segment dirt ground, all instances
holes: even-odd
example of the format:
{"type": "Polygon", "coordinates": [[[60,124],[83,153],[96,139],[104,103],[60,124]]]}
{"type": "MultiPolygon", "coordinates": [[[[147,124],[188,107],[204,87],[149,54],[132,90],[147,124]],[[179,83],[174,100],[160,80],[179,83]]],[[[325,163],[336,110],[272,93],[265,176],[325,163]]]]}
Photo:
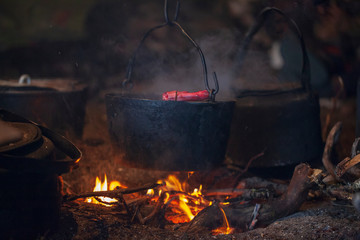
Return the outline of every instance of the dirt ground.
{"type": "MultiPolygon", "coordinates": [[[[325,199],[313,199],[303,204],[298,212],[287,217],[277,220],[265,228],[257,228],[251,231],[241,233],[237,232],[232,234],[212,236],[210,232],[204,232],[200,234],[190,234],[172,230],[172,226],[167,226],[163,229],[156,228],[138,223],[128,224],[126,216],[119,214],[108,208],[86,203],[82,201],[68,202],[64,203],[61,210],[61,217],[59,227],[55,233],[44,236],[45,239],[54,239],[58,240],[65,239],[360,239],[360,214],[349,202],[337,201],[331,198],[325,199]]],[[[109,180],[117,180],[130,187],[135,187],[154,182],[167,176],[170,172],[153,171],[123,168],[113,161],[113,156],[107,129],[105,104],[101,99],[88,103],[86,122],[83,139],[72,141],[81,149],[83,156],[79,168],[74,170],[70,173],[63,175],[65,193],[81,193],[91,191],[94,185],[96,175],[103,179],[105,172],[109,180]]],[[[332,122],[343,119],[344,129],[339,145],[342,151],[338,155],[345,155],[349,152],[354,138],[355,118],[355,100],[348,100],[338,108],[332,122]]],[[[322,112],[322,120],[329,110],[324,108],[322,112]]]]}

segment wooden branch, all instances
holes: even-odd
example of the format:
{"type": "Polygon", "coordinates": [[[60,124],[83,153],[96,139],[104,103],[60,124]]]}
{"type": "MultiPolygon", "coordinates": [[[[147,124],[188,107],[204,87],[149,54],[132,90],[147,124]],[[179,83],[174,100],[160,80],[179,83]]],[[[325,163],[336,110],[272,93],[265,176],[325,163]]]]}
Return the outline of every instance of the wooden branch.
{"type": "MultiPolygon", "coordinates": [[[[299,164],[295,169],[293,176],[286,192],[279,198],[269,203],[264,204],[260,207],[259,214],[257,218],[257,226],[265,226],[278,219],[286,216],[297,211],[308,195],[308,192],[314,181],[311,177],[314,171],[306,164],[299,164]]],[[[222,222],[217,220],[222,219],[221,211],[216,210],[217,206],[215,204],[201,211],[192,221],[194,223],[189,223],[190,226],[180,228],[190,232],[197,232],[206,229],[213,229],[221,226],[222,222]]],[[[221,206],[225,212],[231,227],[233,227],[244,230],[247,230],[251,223],[254,210],[254,206],[235,204],[221,206]]]]}
{"type": "Polygon", "coordinates": [[[359,178],[360,178],[359,171],[352,170],[354,169],[352,168],[360,163],[360,154],[357,155],[351,159],[348,157],[346,158],[337,165],[335,171],[336,174],[339,178],[343,176],[346,173],[350,173],[347,175],[351,175],[353,181],[354,179],[354,181],[359,178]]]}
{"type": "Polygon", "coordinates": [[[328,135],[325,146],[322,159],[323,164],[328,173],[332,175],[334,179],[338,180],[336,181],[341,181],[339,177],[335,174],[335,168],[331,160],[331,155],[333,151],[335,145],[339,138],[341,131],[342,127],[342,123],[341,122],[337,122],[331,130],[328,135]]]}
{"type": "Polygon", "coordinates": [[[339,200],[348,201],[350,201],[354,193],[360,192],[360,179],[357,180],[351,183],[343,184],[336,184],[328,186],[325,190],[324,193],[328,194],[329,196],[334,197],[339,200]]]}
{"type": "MultiPolygon", "coordinates": [[[[306,199],[309,190],[312,184],[312,181],[310,177],[313,171],[307,164],[301,164],[296,167],[290,183],[286,192],[280,198],[273,201],[273,202],[262,205],[259,211],[257,226],[266,226],[271,223],[277,219],[284,217],[288,215],[297,211],[301,205],[306,199]]],[[[230,206],[224,209],[225,211],[231,226],[245,230],[250,223],[254,207],[242,206],[230,206]]]]}
{"type": "Polygon", "coordinates": [[[101,197],[99,196],[105,197],[121,199],[122,195],[129,194],[146,190],[151,189],[153,189],[164,185],[162,184],[154,183],[156,184],[148,184],[141,187],[135,188],[120,189],[116,189],[111,191],[104,191],[92,192],[76,195],[68,195],[64,197],[64,202],[69,201],[73,201],[80,198],[95,197],[101,197]]]}
{"type": "Polygon", "coordinates": [[[145,223],[151,220],[157,215],[161,208],[164,202],[165,196],[165,195],[166,194],[162,193],[159,198],[154,209],[153,210],[149,215],[143,218],[143,219],[145,223]]]}
{"type": "Polygon", "coordinates": [[[239,197],[245,200],[264,199],[268,199],[272,197],[274,195],[272,190],[267,188],[251,189],[232,189],[228,188],[230,189],[217,189],[207,190],[204,194],[205,197],[228,196],[231,198],[234,198],[239,197]]]}

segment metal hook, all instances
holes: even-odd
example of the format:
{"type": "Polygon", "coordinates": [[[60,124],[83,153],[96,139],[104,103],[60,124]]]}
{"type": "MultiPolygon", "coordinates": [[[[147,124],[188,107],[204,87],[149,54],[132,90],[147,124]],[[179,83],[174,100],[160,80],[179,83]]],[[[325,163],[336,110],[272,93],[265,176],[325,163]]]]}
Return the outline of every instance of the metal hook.
{"type": "Polygon", "coordinates": [[[180,4],[180,0],[177,0],[176,7],[175,11],[174,18],[171,22],[169,19],[168,14],[168,0],[165,0],[164,7],[164,11],[165,21],[167,24],[171,24],[172,22],[177,21],[177,19],[179,14],[180,4]]]}
{"type": "Polygon", "coordinates": [[[130,79],[125,78],[122,83],[122,87],[125,89],[130,90],[133,88],[133,84],[130,79]]]}
{"type": "Polygon", "coordinates": [[[138,47],[136,49],[133,54],[133,55],[129,61],[127,68],[126,78],[123,80],[122,85],[125,89],[131,90],[133,88],[133,84],[131,79],[132,71],[133,67],[135,63],[136,57],[140,49],[143,45],[148,36],[155,30],[166,26],[168,25],[167,23],[163,23],[163,24],[156,26],[147,31],[141,40],[138,47]]]}
{"type": "Polygon", "coordinates": [[[219,90],[219,86],[216,73],[214,71],[213,73],[213,77],[215,85],[215,89],[210,89],[208,86],[207,89],[209,93],[210,99],[211,101],[215,101],[215,97],[219,90]]]}
{"type": "Polygon", "coordinates": [[[213,77],[215,86],[214,93],[215,94],[217,94],[219,91],[219,86],[217,78],[216,72],[213,72],[213,77]]]}

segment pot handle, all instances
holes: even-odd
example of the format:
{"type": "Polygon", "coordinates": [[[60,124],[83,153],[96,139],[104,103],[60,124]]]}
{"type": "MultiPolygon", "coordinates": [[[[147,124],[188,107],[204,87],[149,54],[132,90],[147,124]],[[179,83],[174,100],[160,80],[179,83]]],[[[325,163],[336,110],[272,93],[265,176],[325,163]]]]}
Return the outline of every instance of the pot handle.
{"type": "Polygon", "coordinates": [[[302,33],[294,20],[281,11],[280,9],[272,7],[265,7],[261,12],[258,17],[258,19],[254,25],[250,29],[247,33],[243,42],[242,46],[240,50],[239,57],[238,69],[242,67],[243,61],[246,56],[249,45],[253,37],[261,28],[271,12],[274,12],[282,15],[293,28],[292,29],[295,34],[298,38],[301,46],[303,59],[302,60],[301,83],[303,89],[307,92],[311,93],[310,76],[310,65],[308,55],[306,49],[305,44],[302,33]]]}
{"type": "Polygon", "coordinates": [[[217,77],[215,71],[213,74],[215,88],[210,88],[208,81],[208,75],[206,63],[204,55],[202,51],[199,46],[182,27],[177,21],[178,16],[180,8],[180,0],[177,0],[176,8],[173,20],[170,20],[168,14],[168,0],[165,0],[164,5],[164,11],[165,23],[154,27],[148,30],[143,37],[140,42],[129,61],[127,68],[126,78],[123,80],[122,84],[125,89],[131,90],[133,86],[131,79],[132,72],[135,62],[137,54],[148,36],[155,30],[162,28],[166,26],[172,27],[175,26],[182,33],[184,37],[188,39],[190,42],[197,50],[201,59],[203,70],[203,75],[205,87],[209,94],[211,100],[214,101],[215,99],[215,95],[219,92],[219,87],[217,77]]]}
{"type": "Polygon", "coordinates": [[[29,75],[28,74],[24,74],[20,76],[18,83],[20,84],[24,84],[26,83],[28,85],[32,84],[31,83],[31,79],[29,75]]]}

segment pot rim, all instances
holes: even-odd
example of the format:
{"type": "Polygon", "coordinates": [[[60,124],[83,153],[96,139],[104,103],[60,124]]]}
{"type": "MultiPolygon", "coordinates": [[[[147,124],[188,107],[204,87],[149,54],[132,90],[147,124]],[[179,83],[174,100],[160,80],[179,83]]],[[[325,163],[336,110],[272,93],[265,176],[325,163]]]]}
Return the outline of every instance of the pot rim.
{"type": "Polygon", "coordinates": [[[79,92],[83,91],[88,87],[87,84],[78,81],[73,79],[67,78],[44,78],[42,79],[33,79],[26,83],[21,82],[17,80],[12,79],[8,80],[0,80],[0,85],[1,93],[33,93],[39,94],[40,93],[45,93],[45,92],[53,94],[56,93],[75,92],[79,92]]]}
{"type": "Polygon", "coordinates": [[[230,100],[214,101],[214,102],[206,100],[202,101],[167,101],[163,100],[158,96],[152,95],[132,94],[111,93],[109,93],[105,95],[106,99],[121,99],[133,101],[139,101],[159,103],[168,104],[184,104],[197,105],[214,104],[218,104],[233,103],[236,101],[234,100],[230,100]]]}

